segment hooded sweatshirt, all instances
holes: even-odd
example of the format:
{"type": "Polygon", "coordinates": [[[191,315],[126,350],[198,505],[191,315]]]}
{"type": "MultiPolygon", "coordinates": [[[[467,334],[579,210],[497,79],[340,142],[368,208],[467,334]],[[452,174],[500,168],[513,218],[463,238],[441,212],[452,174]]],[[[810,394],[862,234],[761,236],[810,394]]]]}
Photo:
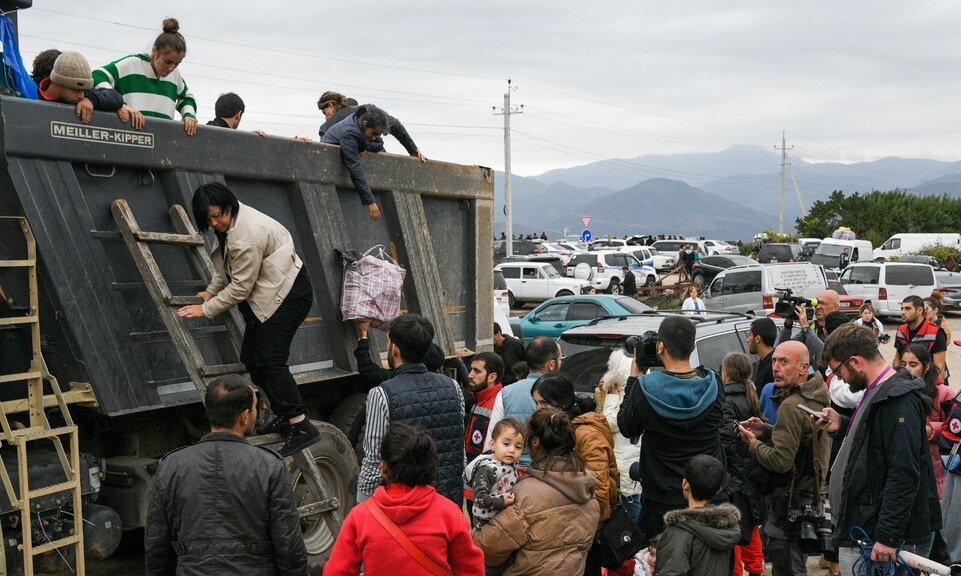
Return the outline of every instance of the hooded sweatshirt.
{"type": "MultiPolygon", "coordinates": [[[[439,494],[430,485],[410,487],[396,485],[378,487],[371,498],[410,540],[427,556],[442,567],[462,576],[484,576],[484,556],[480,549],[472,542],[466,517],[454,503],[439,494]]],[[[335,542],[331,555],[324,568],[324,576],[357,576],[363,566],[366,575],[391,574],[415,576],[432,574],[419,564],[394,540],[371,514],[365,504],[354,506],[348,515],[335,542]]]]}
{"type": "Polygon", "coordinates": [[[713,456],[723,463],[725,459],[718,431],[723,419],[723,393],[713,372],[698,371],[682,374],[653,371],[639,379],[632,378],[628,380],[625,397],[617,419],[621,434],[629,438],[644,435],[640,451],[640,474],[645,499],[677,508],[685,507],[687,503],[681,489],[684,468],[690,457],[700,454],[713,456]]]}
{"type": "Polygon", "coordinates": [[[665,528],[657,548],[655,576],[729,576],[733,569],[733,550],[740,537],[739,510],[729,503],[677,510],[665,514],[665,528]]]}

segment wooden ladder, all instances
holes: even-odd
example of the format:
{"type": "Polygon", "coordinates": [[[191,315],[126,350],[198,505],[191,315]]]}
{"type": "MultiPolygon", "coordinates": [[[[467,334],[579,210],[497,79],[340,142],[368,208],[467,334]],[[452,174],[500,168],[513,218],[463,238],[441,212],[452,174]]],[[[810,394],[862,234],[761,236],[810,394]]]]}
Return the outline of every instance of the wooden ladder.
{"type": "MultiPolygon", "coordinates": [[[[210,381],[219,376],[246,372],[245,366],[240,362],[214,365],[207,365],[185,319],[177,316],[177,310],[183,306],[203,303],[201,297],[173,295],[152,253],[151,244],[175,245],[187,248],[192,266],[205,287],[209,284],[214,272],[212,263],[204,245],[204,239],[195,229],[182,206],[175,204],[168,211],[177,233],[149,232],[141,230],[126,200],[118,199],[113,202],[112,211],[115,221],[153,300],[157,306],[161,318],[198,392],[203,396],[210,381]]],[[[231,343],[238,358],[243,335],[238,311],[232,310],[222,316],[231,343]]]]}
{"type": "Polygon", "coordinates": [[[0,457],[0,481],[9,500],[20,513],[20,525],[22,533],[22,550],[25,576],[34,576],[34,556],[74,546],[76,575],[85,575],[82,503],[78,438],[78,428],[74,423],[57,380],[49,374],[40,349],[40,332],[35,239],[26,219],[22,217],[2,217],[3,220],[18,220],[26,242],[27,258],[23,260],[0,260],[0,268],[14,268],[27,270],[29,297],[29,315],[0,318],[0,326],[25,325],[30,326],[31,354],[30,366],[28,371],[0,376],[0,386],[16,382],[26,382],[29,426],[13,428],[5,410],[0,412],[0,440],[16,447],[18,476],[16,487],[0,457]],[[33,517],[32,499],[58,494],[67,493],[72,504],[73,526],[72,535],[38,544],[33,541],[33,527],[43,522],[39,515],[33,517]],[[45,440],[52,442],[63,470],[65,481],[38,487],[31,487],[29,482],[30,442],[45,440]],[[44,382],[49,385],[64,420],[64,426],[52,427],[44,410],[44,382]],[[68,441],[68,448],[64,449],[63,438],[68,441]]]}

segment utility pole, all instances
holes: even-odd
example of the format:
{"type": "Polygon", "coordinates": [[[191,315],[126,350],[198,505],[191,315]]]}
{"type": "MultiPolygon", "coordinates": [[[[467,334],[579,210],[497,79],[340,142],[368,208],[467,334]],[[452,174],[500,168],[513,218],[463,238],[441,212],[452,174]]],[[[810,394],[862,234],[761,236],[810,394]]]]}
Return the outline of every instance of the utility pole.
{"type": "Polygon", "coordinates": [[[510,93],[517,88],[511,86],[511,81],[509,78],[506,92],[504,95],[504,106],[501,112],[497,112],[497,108],[493,107],[493,115],[504,115],[504,123],[505,177],[504,189],[505,197],[506,237],[507,241],[505,247],[507,256],[512,256],[513,240],[512,209],[511,180],[511,150],[510,117],[513,114],[521,114],[523,111],[523,105],[516,109],[512,109],[510,103],[510,93]]]}
{"type": "Polygon", "coordinates": [[[780,183],[779,208],[779,221],[778,234],[784,234],[784,214],[785,192],[785,170],[789,171],[799,205],[802,217],[805,212],[804,205],[793,169],[787,154],[787,150],[794,148],[792,144],[791,148],[786,147],[786,141],[785,132],[782,130],[782,143],[780,147],[775,146],[775,150],[781,150],[780,183]]]}

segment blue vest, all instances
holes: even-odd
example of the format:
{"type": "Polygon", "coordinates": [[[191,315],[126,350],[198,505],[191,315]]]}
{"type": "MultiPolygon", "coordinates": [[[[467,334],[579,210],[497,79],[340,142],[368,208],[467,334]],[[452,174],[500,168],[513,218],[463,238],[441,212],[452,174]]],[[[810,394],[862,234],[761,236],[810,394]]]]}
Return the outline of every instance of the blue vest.
{"type": "MultiPolygon", "coordinates": [[[[504,411],[504,418],[513,418],[525,424],[536,409],[531,393],[532,385],[543,375],[531,373],[527,378],[504,387],[501,392],[504,411]]],[[[520,466],[529,466],[531,462],[529,451],[526,445],[519,461],[520,466]]]]}

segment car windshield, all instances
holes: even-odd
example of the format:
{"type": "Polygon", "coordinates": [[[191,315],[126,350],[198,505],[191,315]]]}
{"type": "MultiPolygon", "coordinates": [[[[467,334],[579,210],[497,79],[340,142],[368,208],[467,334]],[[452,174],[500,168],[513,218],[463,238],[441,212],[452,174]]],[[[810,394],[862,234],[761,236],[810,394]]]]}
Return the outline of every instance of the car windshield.
{"type": "Polygon", "coordinates": [[[836,244],[828,243],[823,243],[818,246],[815,254],[826,256],[840,256],[843,250],[846,246],[836,244]]]}
{"type": "Polygon", "coordinates": [[[652,256],[655,255],[659,255],[659,254],[658,250],[652,247],[649,248],[649,249],[652,256]]]}
{"type": "Polygon", "coordinates": [[[652,308],[630,297],[619,297],[616,301],[619,306],[632,313],[641,313],[648,310],[652,310],[652,308]]]}
{"type": "Polygon", "coordinates": [[[560,278],[561,276],[557,270],[552,266],[546,266],[541,269],[545,274],[549,278],[560,278]]]}

